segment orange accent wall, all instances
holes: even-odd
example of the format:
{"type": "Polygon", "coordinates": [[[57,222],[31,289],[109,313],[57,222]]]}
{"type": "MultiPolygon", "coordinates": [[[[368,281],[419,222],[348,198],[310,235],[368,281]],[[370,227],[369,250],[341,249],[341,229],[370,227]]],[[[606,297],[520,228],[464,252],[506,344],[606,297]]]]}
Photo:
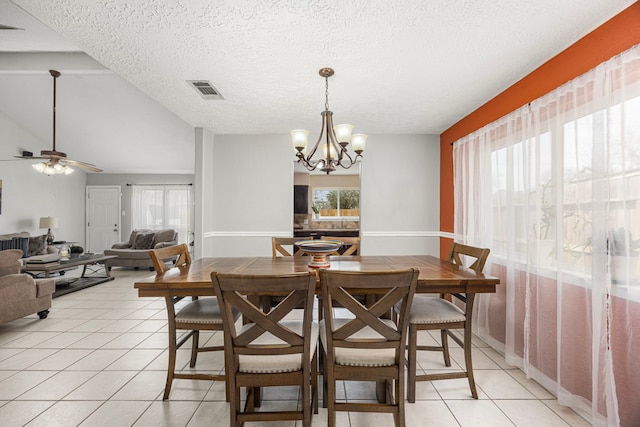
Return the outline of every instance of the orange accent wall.
{"type": "MultiPolygon", "coordinates": [[[[453,232],[454,223],[453,174],[453,163],[451,143],[488,124],[547,93],[635,45],[640,43],[640,1],[638,1],[588,34],[519,81],[452,126],[440,135],[441,168],[440,181],[440,227],[442,232],[453,232]]],[[[441,238],[441,257],[445,258],[448,256],[451,239],[441,238]]]]}

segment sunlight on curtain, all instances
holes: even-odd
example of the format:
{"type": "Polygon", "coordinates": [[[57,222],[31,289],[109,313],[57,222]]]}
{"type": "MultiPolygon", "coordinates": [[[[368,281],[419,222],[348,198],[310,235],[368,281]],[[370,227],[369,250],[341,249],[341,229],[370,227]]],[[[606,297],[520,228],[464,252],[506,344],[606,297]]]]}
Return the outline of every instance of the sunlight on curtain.
{"type": "Polygon", "coordinates": [[[192,186],[188,185],[132,185],[132,228],[158,230],[170,228],[176,230],[178,234],[178,243],[189,243],[193,212],[192,205],[192,186]]]}
{"type": "Polygon", "coordinates": [[[497,294],[477,296],[476,322],[477,333],[495,348],[505,353],[506,362],[520,367],[530,377],[558,396],[560,404],[570,406],[587,416],[597,426],[637,426],[640,422],[640,341],[640,46],[636,46],[524,107],[454,143],[455,207],[455,235],[465,243],[492,248],[485,271],[502,278],[497,294]]]}

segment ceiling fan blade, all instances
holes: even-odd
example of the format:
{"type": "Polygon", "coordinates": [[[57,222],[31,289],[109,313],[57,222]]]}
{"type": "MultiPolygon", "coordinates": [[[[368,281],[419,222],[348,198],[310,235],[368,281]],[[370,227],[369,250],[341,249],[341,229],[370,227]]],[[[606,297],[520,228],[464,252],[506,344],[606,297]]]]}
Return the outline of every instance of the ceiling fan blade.
{"type": "Polygon", "coordinates": [[[13,157],[18,159],[37,160],[49,160],[50,158],[51,157],[35,156],[13,156],[13,157]]]}
{"type": "Polygon", "coordinates": [[[87,171],[99,173],[103,170],[98,168],[95,165],[83,162],[71,160],[69,159],[62,159],[58,162],[72,166],[78,167],[87,171]]]}

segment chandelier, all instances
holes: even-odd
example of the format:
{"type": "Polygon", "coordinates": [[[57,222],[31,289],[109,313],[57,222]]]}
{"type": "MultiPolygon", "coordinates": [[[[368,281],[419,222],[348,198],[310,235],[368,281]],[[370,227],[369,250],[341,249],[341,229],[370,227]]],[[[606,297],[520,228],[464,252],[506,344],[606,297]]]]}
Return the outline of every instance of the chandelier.
{"type": "Polygon", "coordinates": [[[329,110],[328,93],[328,78],[334,74],[334,69],[326,67],[319,70],[319,75],[325,78],[325,111],[321,112],[322,120],[321,132],[317,141],[307,156],[305,156],[308,140],[309,131],[300,129],[290,131],[293,146],[296,151],[298,162],[303,164],[308,170],[312,171],[318,168],[328,174],[336,170],[337,166],[347,169],[357,162],[365,148],[367,138],[366,134],[352,134],[353,125],[347,124],[333,125],[333,112],[329,110]],[[322,147],[324,157],[317,160],[312,159],[319,147],[322,147]],[[346,150],[349,142],[356,154],[353,158],[346,150]]]}

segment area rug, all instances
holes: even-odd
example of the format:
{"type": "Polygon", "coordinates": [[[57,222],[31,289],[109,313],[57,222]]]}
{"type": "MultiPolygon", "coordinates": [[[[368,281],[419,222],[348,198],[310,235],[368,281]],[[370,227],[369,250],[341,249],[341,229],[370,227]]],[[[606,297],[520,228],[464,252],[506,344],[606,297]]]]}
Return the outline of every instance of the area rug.
{"type": "Polygon", "coordinates": [[[93,286],[109,281],[114,280],[114,277],[88,277],[84,278],[76,278],[62,279],[56,280],[56,289],[52,296],[54,298],[73,292],[93,286]]]}

